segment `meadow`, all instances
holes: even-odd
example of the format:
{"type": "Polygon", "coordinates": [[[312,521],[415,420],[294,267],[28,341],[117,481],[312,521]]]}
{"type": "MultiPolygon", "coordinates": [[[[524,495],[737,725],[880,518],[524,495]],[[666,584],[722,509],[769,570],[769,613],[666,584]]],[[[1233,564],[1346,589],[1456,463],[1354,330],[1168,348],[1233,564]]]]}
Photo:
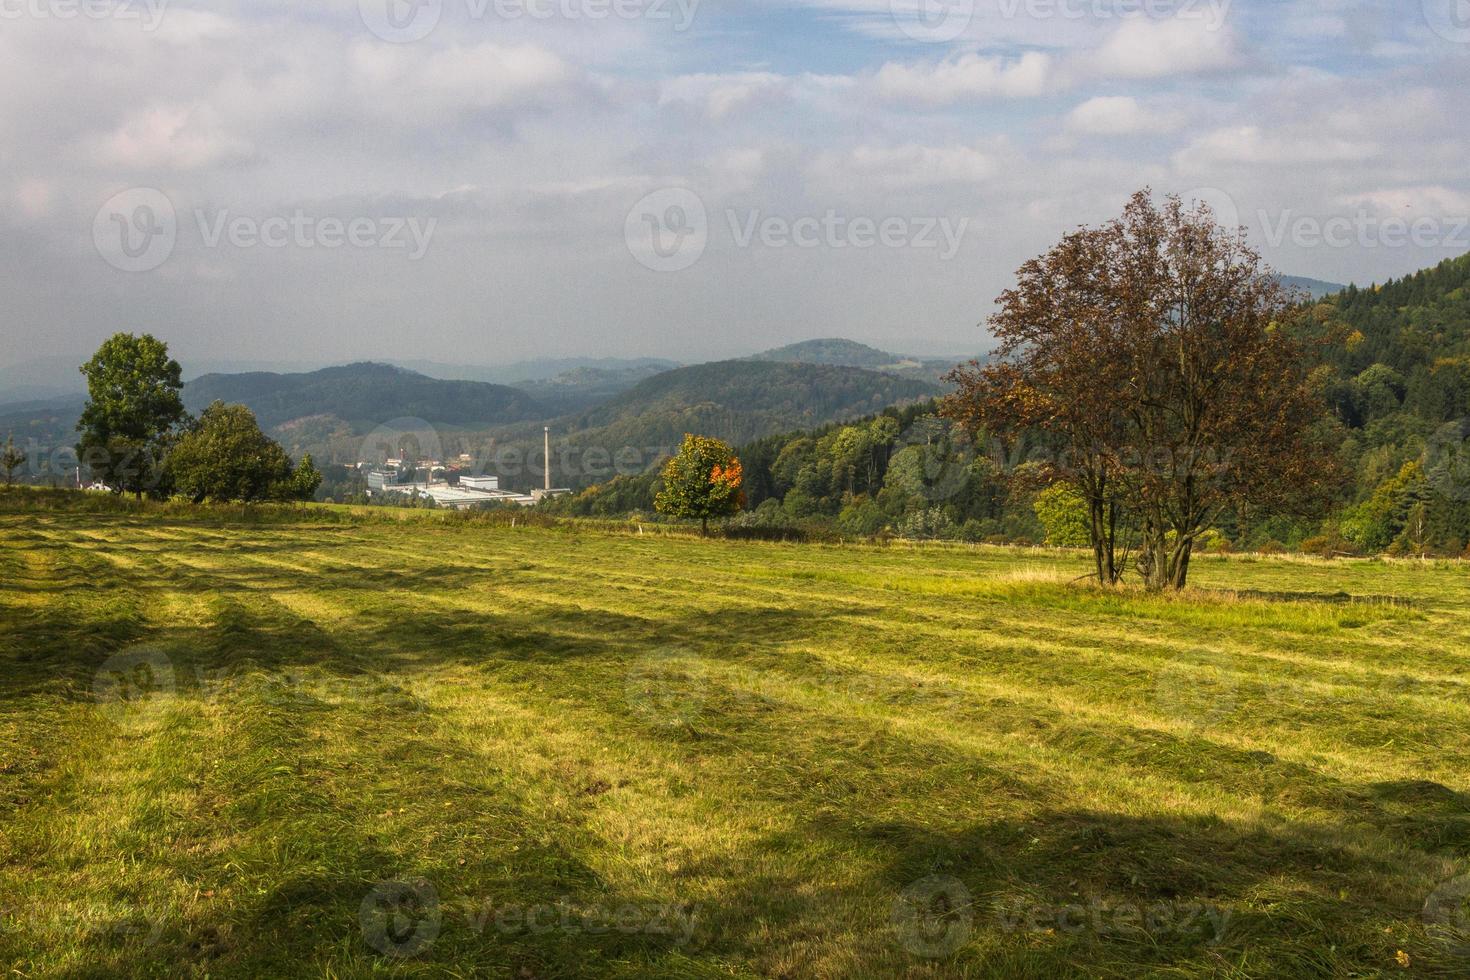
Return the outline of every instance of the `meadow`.
{"type": "Polygon", "coordinates": [[[0,966],[11,976],[968,977],[1309,977],[1470,976],[1470,569],[1455,563],[1210,556],[1197,561],[1193,589],[1180,597],[1101,591],[1081,581],[1087,562],[1075,552],[976,547],[787,545],[567,523],[454,520],[419,511],[379,517],[332,508],[196,509],[107,505],[69,495],[0,493],[0,966]]]}

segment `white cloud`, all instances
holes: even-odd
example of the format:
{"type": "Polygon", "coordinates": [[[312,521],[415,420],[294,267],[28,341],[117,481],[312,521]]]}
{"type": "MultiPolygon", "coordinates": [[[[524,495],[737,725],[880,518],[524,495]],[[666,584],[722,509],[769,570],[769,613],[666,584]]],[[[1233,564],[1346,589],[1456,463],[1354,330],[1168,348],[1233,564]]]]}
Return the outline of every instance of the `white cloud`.
{"type": "Polygon", "coordinates": [[[1074,108],[1068,115],[1066,125],[1069,130],[1086,135],[1119,136],[1165,132],[1177,129],[1183,122],[1182,117],[1176,113],[1146,108],[1135,98],[1124,96],[1099,96],[1088,100],[1074,108]]]}
{"type": "Polygon", "coordinates": [[[868,187],[883,189],[900,189],[951,184],[980,184],[992,178],[998,169],[993,155],[978,147],[964,146],[933,147],[916,144],[893,146],[860,146],[846,153],[827,153],[818,156],[811,165],[810,174],[820,184],[833,189],[868,187]]]}
{"type": "Polygon", "coordinates": [[[432,49],[410,45],[392,46],[362,42],[355,46],[351,54],[352,92],[365,108],[382,107],[404,122],[430,115],[505,107],[531,101],[569,82],[573,70],[560,57],[545,48],[530,44],[507,46],[485,42],[473,46],[432,49]]]}
{"type": "Polygon", "coordinates": [[[966,100],[1034,97],[1046,92],[1052,73],[1052,57],[1038,52],[1029,52],[1015,59],[984,56],[971,52],[941,62],[916,64],[888,63],[879,70],[874,80],[877,93],[890,100],[940,105],[966,100]]]}
{"type": "Polygon", "coordinates": [[[1080,67],[1105,76],[1144,79],[1222,70],[1234,66],[1239,60],[1234,34],[1225,26],[1206,19],[1182,16],[1164,20],[1137,19],[1124,22],[1091,55],[1079,58],[1080,67]]]}
{"type": "Polygon", "coordinates": [[[710,120],[717,121],[753,103],[769,101],[785,96],[790,91],[790,81],[783,76],[767,72],[742,72],[725,74],[697,74],[674,77],[662,83],[659,94],[659,105],[684,104],[696,107],[710,120]]]}
{"type": "Polygon", "coordinates": [[[1470,192],[1456,190],[1440,185],[1372,189],[1362,192],[1339,195],[1334,203],[1343,208],[1360,207],[1383,215],[1405,216],[1409,217],[1423,215],[1462,217],[1470,216],[1470,192]]]}
{"type": "Polygon", "coordinates": [[[189,170],[248,158],[253,151],[249,143],[231,134],[211,107],[205,103],[189,106],[163,106],[147,109],[130,117],[118,128],[102,140],[97,152],[100,162],[132,170],[144,169],[189,170]]]}
{"type": "Polygon", "coordinates": [[[1196,139],[1175,155],[1176,167],[1185,171],[1225,164],[1290,165],[1362,162],[1381,154],[1381,147],[1370,141],[1338,138],[1307,127],[1296,129],[1279,128],[1270,132],[1256,125],[1245,125],[1214,130],[1196,139]]]}

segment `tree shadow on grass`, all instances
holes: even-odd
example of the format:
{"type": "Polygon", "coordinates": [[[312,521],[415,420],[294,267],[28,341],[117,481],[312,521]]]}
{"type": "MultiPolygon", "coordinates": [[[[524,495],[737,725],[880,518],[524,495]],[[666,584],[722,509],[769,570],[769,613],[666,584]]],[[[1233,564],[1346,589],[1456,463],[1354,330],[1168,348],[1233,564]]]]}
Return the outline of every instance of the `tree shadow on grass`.
{"type": "MultiPolygon", "coordinates": [[[[1164,970],[1194,974],[1335,976],[1386,971],[1406,944],[1427,975],[1463,975],[1465,950],[1424,930],[1421,909],[1436,883],[1427,873],[1430,863],[1367,852],[1333,827],[1300,824],[1258,825],[1221,820],[1045,808],[1029,817],[984,821],[954,832],[902,821],[867,823],[825,820],[792,833],[808,842],[820,838],[872,872],[860,886],[835,887],[793,875],[734,887],[715,904],[715,914],[703,930],[709,952],[735,955],[765,942],[773,961],[796,959],[796,973],[823,973],[828,948],[858,955],[862,975],[1121,976],[1164,970]]],[[[791,844],[781,833],[759,847],[781,854],[791,844]]]]}

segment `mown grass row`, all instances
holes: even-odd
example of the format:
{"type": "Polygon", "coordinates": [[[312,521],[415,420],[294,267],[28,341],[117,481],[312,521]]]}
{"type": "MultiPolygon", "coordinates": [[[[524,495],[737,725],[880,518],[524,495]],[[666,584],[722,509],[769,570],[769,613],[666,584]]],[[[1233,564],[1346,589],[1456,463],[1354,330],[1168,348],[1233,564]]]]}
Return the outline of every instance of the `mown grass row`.
{"type": "Polygon", "coordinates": [[[1465,580],[1450,569],[1406,563],[1205,560],[1187,597],[1103,593],[1073,581],[1085,570],[1078,556],[998,549],[809,547],[606,533],[595,528],[303,518],[254,523],[167,513],[110,514],[13,506],[0,513],[0,608],[9,641],[0,686],[0,959],[25,975],[206,975],[819,976],[1461,976],[1470,964],[1470,936],[1454,889],[1470,869],[1470,631],[1465,580]]]}

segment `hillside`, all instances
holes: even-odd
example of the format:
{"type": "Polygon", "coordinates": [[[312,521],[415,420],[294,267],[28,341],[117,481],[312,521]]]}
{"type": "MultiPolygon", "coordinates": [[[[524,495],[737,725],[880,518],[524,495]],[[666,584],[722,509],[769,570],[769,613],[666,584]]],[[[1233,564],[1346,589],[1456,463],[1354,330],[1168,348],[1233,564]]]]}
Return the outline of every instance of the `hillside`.
{"type": "Polygon", "coordinates": [[[823,364],[827,365],[879,369],[905,363],[916,364],[915,360],[886,352],[858,342],[839,338],[830,338],[805,341],[766,351],[752,356],[751,360],[797,363],[823,364]]]}
{"type": "Polygon", "coordinates": [[[206,375],[187,384],[183,391],[186,407],[196,413],[215,400],[248,405],[266,428],[297,420],[322,416],[339,418],[358,431],[398,418],[412,417],[443,425],[491,425],[540,417],[545,411],[530,395],[509,387],[473,381],[444,381],[383,364],[361,363],[301,374],[254,373],[230,375],[206,375]]]}
{"type": "Polygon", "coordinates": [[[578,442],[611,447],[675,447],[686,432],[697,432],[737,443],[776,433],[870,414],[892,405],[936,396],[941,390],[937,384],[854,368],[825,365],[748,361],[723,361],[674,370],[652,377],[607,403],[567,421],[578,442]]]}
{"type": "Polygon", "coordinates": [[[602,367],[584,366],[569,369],[549,378],[529,378],[513,382],[513,386],[529,395],[545,408],[548,415],[559,416],[582,412],[608,401],[634,387],[642,381],[674,367],[648,363],[621,367],[602,367]]]}
{"type": "Polygon", "coordinates": [[[1200,557],[1197,589],[1184,599],[1085,587],[1079,553],[982,548],[809,548],[556,526],[522,513],[468,523],[425,512],[355,517],[342,508],[164,510],[80,497],[74,508],[28,509],[0,490],[0,731],[8,762],[0,768],[0,893],[15,904],[0,935],[0,959],[25,977],[183,976],[320,976],[709,977],[1464,977],[1463,855],[1470,840],[1470,729],[1465,723],[1467,584],[1452,564],[1200,557]]]}
{"type": "Polygon", "coordinates": [[[1343,284],[1319,280],[1306,277],[1281,275],[1276,278],[1286,287],[1304,292],[1314,299],[1319,299],[1340,292],[1348,287],[1343,284]]]}
{"type": "Polygon", "coordinates": [[[956,365],[954,360],[922,359],[888,352],[854,341],[838,338],[805,341],[752,355],[749,360],[784,363],[798,363],[861,368],[918,380],[938,382],[956,365]]]}
{"type": "Polygon", "coordinates": [[[1470,355],[1470,253],[1400,279],[1365,288],[1351,287],[1324,302],[1321,308],[1326,320],[1348,327],[1349,341],[1334,351],[1333,362],[1345,371],[1357,373],[1374,364],[1383,364],[1405,375],[1410,382],[1423,382],[1438,364],[1470,355]]]}

